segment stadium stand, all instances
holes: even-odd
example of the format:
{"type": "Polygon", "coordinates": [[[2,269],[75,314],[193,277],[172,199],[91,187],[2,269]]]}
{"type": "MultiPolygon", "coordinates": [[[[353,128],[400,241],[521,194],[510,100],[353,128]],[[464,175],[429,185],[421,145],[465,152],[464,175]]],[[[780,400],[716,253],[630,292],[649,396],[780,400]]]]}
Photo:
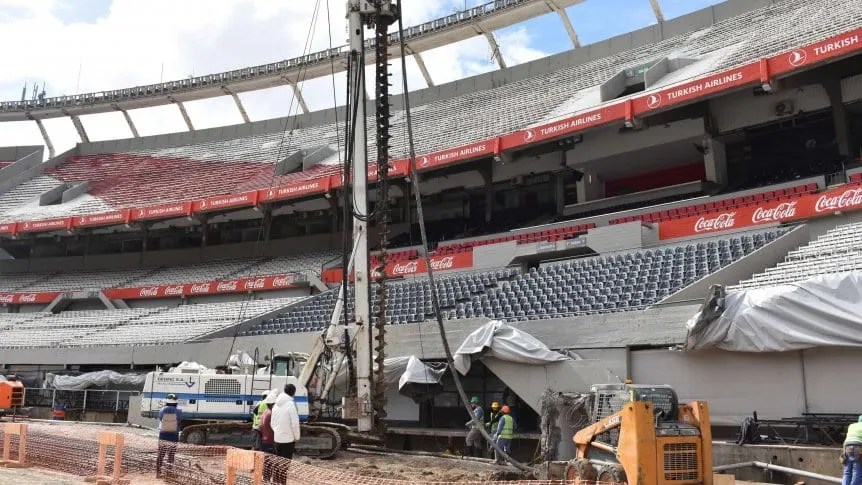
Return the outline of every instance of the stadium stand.
{"type": "Polygon", "coordinates": [[[804,246],[789,252],[784,261],[727,289],[731,290],[743,290],[790,284],[823,274],[862,270],[862,223],[838,225],[804,246]]]}
{"type": "Polygon", "coordinates": [[[166,266],[155,268],[126,269],[121,271],[112,270],[92,271],[77,271],[66,273],[0,273],[0,292],[23,291],[27,292],[40,291],[95,289],[136,286],[164,285],[199,282],[205,282],[244,276],[262,276],[300,272],[319,274],[324,263],[335,258],[340,254],[336,251],[315,251],[298,255],[267,258],[245,258],[227,259],[175,266],[166,266]]]}
{"type": "MultiPolygon", "coordinates": [[[[643,309],[676,291],[726,266],[771,242],[785,233],[785,228],[727,237],[720,237],[680,244],[547,264],[523,272],[515,267],[490,271],[462,273],[436,280],[441,307],[448,319],[484,317],[515,321],[643,309]]],[[[287,312],[246,331],[242,335],[261,335],[321,330],[331,318],[337,297],[337,289],[314,297],[287,312]]],[[[387,320],[394,325],[425,321],[433,315],[431,303],[431,287],[426,279],[390,283],[388,290],[387,320]]]]}
{"type": "Polygon", "coordinates": [[[33,347],[70,347],[120,345],[146,345],[182,342],[241,322],[249,318],[295,304],[302,301],[301,297],[187,305],[171,308],[162,307],[156,308],[78,311],[68,311],[57,314],[48,313],[6,314],[0,323],[0,348],[33,347]]]}
{"type": "MultiPolygon", "coordinates": [[[[862,18],[862,4],[842,0],[824,0],[820,2],[788,0],[746,13],[695,32],[682,34],[657,42],[506,84],[415,106],[413,115],[418,153],[429,153],[499,136],[556,119],[597,105],[596,87],[623,70],[651,63],[664,57],[697,60],[684,68],[669,73],[654,84],[658,88],[690,78],[724,70],[858,27],[862,18]],[[769,35],[750,35],[746,32],[769,32],[769,35]]],[[[301,173],[276,176],[275,163],[302,148],[338,145],[339,125],[325,124],[316,126],[295,126],[283,140],[281,132],[122,153],[108,153],[73,157],[20,186],[24,193],[34,194],[57,182],[90,182],[90,193],[63,204],[41,208],[0,201],[0,219],[8,221],[102,212],[122,208],[242,192],[337,171],[337,162],[332,157],[301,173]]],[[[396,110],[393,121],[392,155],[396,158],[406,156],[404,113],[396,110]]]]}

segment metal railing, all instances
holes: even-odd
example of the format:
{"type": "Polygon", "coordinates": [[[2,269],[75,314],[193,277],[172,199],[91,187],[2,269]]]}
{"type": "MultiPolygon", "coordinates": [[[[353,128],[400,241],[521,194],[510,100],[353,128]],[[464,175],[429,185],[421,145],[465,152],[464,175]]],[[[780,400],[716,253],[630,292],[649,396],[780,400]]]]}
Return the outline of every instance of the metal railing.
{"type": "Polygon", "coordinates": [[[25,388],[25,407],[48,407],[52,409],[56,406],[64,406],[66,412],[77,412],[98,411],[118,413],[128,411],[130,397],[140,395],[140,391],[111,390],[66,390],[35,388],[25,388]]]}
{"type": "Polygon", "coordinates": [[[825,176],[826,187],[843,184],[849,181],[845,171],[841,171],[827,174],[825,176]]]}
{"type": "MultiPolygon", "coordinates": [[[[0,112],[28,111],[34,109],[52,109],[109,103],[193,90],[209,86],[219,87],[232,82],[242,81],[259,77],[277,75],[298,67],[329,61],[334,58],[345,57],[350,47],[345,45],[294,58],[262,65],[247,67],[219,73],[129,88],[65,96],[50,97],[34,100],[12,101],[0,101],[0,112]]],[[[404,40],[408,40],[457,25],[467,23],[534,0],[497,0],[405,29],[404,40]]],[[[389,44],[396,44],[402,40],[397,32],[389,35],[389,44]]],[[[367,39],[365,47],[370,47],[374,39],[367,39]]]]}

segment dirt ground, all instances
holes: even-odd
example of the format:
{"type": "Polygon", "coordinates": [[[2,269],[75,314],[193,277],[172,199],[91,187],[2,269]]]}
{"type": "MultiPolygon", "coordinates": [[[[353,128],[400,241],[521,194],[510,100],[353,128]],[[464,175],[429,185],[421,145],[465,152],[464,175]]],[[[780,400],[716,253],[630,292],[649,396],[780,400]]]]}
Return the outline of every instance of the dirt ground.
{"type": "MultiPolygon", "coordinates": [[[[81,485],[83,482],[81,477],[75,476],[41,468],[32,467],[30,468],[0,468],[0,485],[81,485]]],[[[131,484],[142,485],[159,485],[167,483],[150,477],[145,477],[140,475],[130,474],[123,477],[131,480],[131,484]]]]}
{"type": "Polygon", "coordinates": [[[436,481],[452,482],[463,481],[482,481],[494,479],[494,474],[503,470],[514,471],[512,468],[453,458],[448,458],[404,455],[390,456],[383,456],[346,451],[342,451],[336,459],[330,460],[308,460],[309,464],[325,468],[352,472],[362,476],[381,477],[418,482],[425,481],[431,482],[436,481]]]}

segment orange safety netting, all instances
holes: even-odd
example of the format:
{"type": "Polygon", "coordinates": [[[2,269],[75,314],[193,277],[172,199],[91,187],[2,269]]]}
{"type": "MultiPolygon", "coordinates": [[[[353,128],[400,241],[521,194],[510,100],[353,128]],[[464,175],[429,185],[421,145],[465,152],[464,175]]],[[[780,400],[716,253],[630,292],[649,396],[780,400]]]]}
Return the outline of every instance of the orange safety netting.
{"type": "MultiPolygon", "coordinates": [[[[187,485],[247,484],[252,485],[270,483],[313,485],[359,484],[405,485],[420,483],[415,480],[390,479],[378,476],[369,476],[286,459],[270,454],[248,451],[222,446],[200,446],[159,441],[153,436],[144,436],[118,428],[114,430],[94,429],[84,425],[72,426],[54,426],[42,423],[28,423],[24,440],[0,423],[0,456],[9,455],[16,456],[23,440],[25,448],[25,461],[22,465],[49,469],[103,483],[173,483],[187,485]],[[114,467],[117,456],[120,464],[119,472],[114,467]]],[[[565,482],[553,481],[431,481],[422,483],[443,485],[452,483],[471,484],[485,483],[504,484],[559,485],[565,482]]]]}

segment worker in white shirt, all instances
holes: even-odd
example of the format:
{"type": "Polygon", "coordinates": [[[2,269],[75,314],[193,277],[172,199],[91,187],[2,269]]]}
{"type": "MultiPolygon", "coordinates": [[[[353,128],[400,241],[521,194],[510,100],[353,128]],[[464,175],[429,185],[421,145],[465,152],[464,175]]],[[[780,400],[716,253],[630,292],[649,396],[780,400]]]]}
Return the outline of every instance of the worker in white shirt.
{"type": "MultiPolygon", "coordinates": [[[[284,388],[284,392],[279,395],[272,410],[271,425],[274,432],[275,449],[276,455],[290,461],[295,451],[295,444],[300,438],[300,429],[298,413],[293,397],[296,391],[294,384],[287,384],[284,388]]],[[[285,483],[287,476],[288,463],[278,467],[275,478],[276,483],[285,483]]]]}

